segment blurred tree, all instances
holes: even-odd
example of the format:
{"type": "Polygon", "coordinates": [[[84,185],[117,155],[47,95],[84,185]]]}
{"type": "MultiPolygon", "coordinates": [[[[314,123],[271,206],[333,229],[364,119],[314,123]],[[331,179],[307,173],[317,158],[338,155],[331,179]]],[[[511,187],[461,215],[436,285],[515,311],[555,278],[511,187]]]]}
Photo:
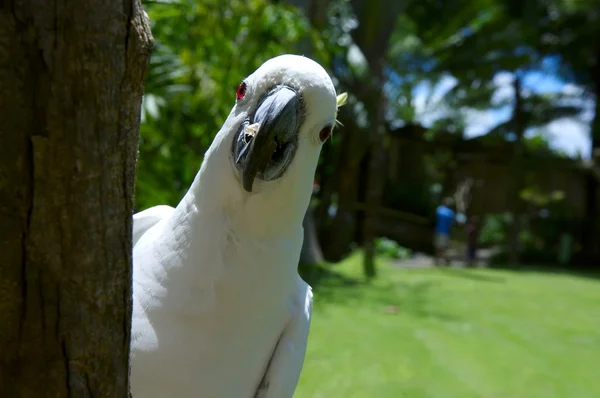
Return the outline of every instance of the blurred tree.
{"type": "MultiPolygon", "coordinates": [[[[307,209],[303,222],[304,238],[300,258],[300,263],[306,266],[313,266],[320,263],[324,260],[322,251],[317,233],[317,227],[314,216],[313,204],[311,203],[307,209]]],[[[307,16],[311,26],[317,31],[321,31],[326,27],[327,21],[327,9],[329,4],[329,0],[290,0],[286,2],[292,4],[302,11],[305,16],[307,16]]],[[[316,60],[320,61],[312,54],[316,52],[315,44],[320,42],[312,40],[310,36],[307,36],[298,44],[299,52],[316,60]]],[[[329,65],[322,65],[327,68],[329,65]]],[[[326,145],[330,145],[329,141],[326,145]]]]}
{"type": "Polygon", "coordinates": [[[356,219],[354,205],[357,197],[358,185],[357,178],[360,162],[364,156],[367,136],[360,128],[366,126],[364,119],[364,106],[356,94],[355,83],[359,77],[364,77],[364,58],[355,44],[351,34],[358,24],[357,18],[352,8],[349,0],[337,0],[332,2],[329,12],[329,28],[326,32],[332,57],[332,65],[335,76],[343,90],[350,92],[349,105],[341,108],[337,118],[343,125],[342,131],[332,137],[331,145],[326,148],[319,171],[319,202],[316,212],[319,223],[319,235],[322,242],[325,256],[329,261],[338,261],[349,252],[354,236],[356,219]]]}
{"type": "Polygon", "coordinates": [[[353,38],[367,60],[371,77],[364,92],[364,102],[370,127],[370,149],[368,153],[368,167],[366,177],[366,192],[365,199],[366,209],[363,227],[363,243],[365,251],[364,268],[366,277],[373,277],[376,273],[374,261],[376,229],[384,186],[385,164],[385,156],[384,145],[386,133],[385,116],[388,104],[383,90],[384,86],[384,70],[388,57],[389,45],[395,25],[400,14],[408,4],[408,0],[403,1],[399,0],[383,1],[376,2],[364,0],[353,0],[352,5],[359,18],[358,28],[353,33],[353,38]]]}
{"type": "Polygon", "coordinates": [[[81,1],[59,6],[29,0],[4,3],[0,13],[0,159],[0,360],[0,384],[3,397],[127,397],[131,316],[131,252],[133,199],[141,101],[152,41],[149,25],[139,1],[81,1]]]}
{"type": "Polygon", "coordinates": [[[327,245],[329,259],[338,259],[346,253],[353,236],[355,221],[354,215],[359,183],[356,178],[362,162],[368,157],[363,164],[367,165],[365,195],[366,209],[362,231],[362,241],[365,247],[365,274],[370,277],[375,275],[373,260],[374,250],[374,237],[378,210],[383,190],[383,179],[385,123],[386,100],[382,90],[385,82],[384,70],[390,39],[398,16],[408,1],[390,1],[372,2],[360,0],[353,0],[348,2],[341,2],[337,17],[348,27],[339,40],[346,43],[345,62],[337,63],[338,77],[351,93],[349,112],[359,113],[347,119],[342,117],[344,128],[340,144],[338,163],[345,165],[336,172],[337,189],[337,203],[336,211],[330,226],[327,245]]]}
{"type": "Polygon", "coordinates": [[[459,109],[483,109],[493,107],[500,109],[512,103],[513,116],[495,127],[487,134],[501,136],[512,142],[513,152],[510,169],[512,186],[508,193],[513,226],[508,245],[511,263],[518,262],[520,211],[523,205],[519,194],[525,187],[521,163],[524,133],[529,128],[543,126],[557,119],[576,116],[582,112],[581,106],[574,105],[564,93],[545,95],[526,93],[521,89],[520,77],[530,71],[543,69],[544,55],[527,37],[536,34],[526,22],[513,17],[509,6],[502,0],[486,0],[470,1],[457,0],[447,2],[423,1],[411,3],[408,12],[416,22],[418,37],[429,51],[430,73],[448,73],[458,81],[446,94],[446,103],[450,104],[450,117],[459,109]],[[513,74],[513,98],[493,99],[496,89],[494,79],[501,71],[513,74]],[[453,15],[452,23],[442,26],[433,23],[427,16],[433,14],[453,15]]]}
{"type": "MultiPolygon", "coordinates": [[[[594,118],[591,125],[591,156],[597,159],[600,147],[600,46],[597,39],[600,35],[600,2],[596,0],[584,1],[552,0],[521,1],[504,0],[512,17],[521,21],[530,30],[523,39],[543,54],[554,57],[555,62],[549,63],[549,68],[564,79],[583,86],[591,93],[595,101],[594,118]]],[[[590,173],[587,179],[586,194],[586,208],[587,220],[584,233],[584,249],[591,264],[596,264],[600,258],[600,234],[599,187],[594,175],[590,173]]]]}
{"type": "Polygon", "coordinates": [[[523,94],[522,90],[521,77],[516,75],[513,82],[514,96],[513,114],[511,119],[512,127],[515,136],[512,157],[510,164],[510,174],[511,178],[509,191],[509,207],[512,217],[511,229],[509,237],[508,254],[509,264],[514,265],[519,263],[520,244],[519,238],[521,219],[523,204],[521,199],[520,192],[524,189],[525,177],[523,170],[523,144],[526,125],[523,115],[523,94]]]}

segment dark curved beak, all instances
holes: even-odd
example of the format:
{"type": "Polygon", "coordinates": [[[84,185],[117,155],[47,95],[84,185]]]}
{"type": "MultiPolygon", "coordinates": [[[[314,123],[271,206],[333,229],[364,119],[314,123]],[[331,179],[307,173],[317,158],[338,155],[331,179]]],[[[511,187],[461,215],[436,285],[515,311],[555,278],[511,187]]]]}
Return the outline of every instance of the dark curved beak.
{"type": "Polygon", "coordinates": [[[257,108],[251,124],[258,124],[258,130],[253,134],[247,134],[243,130],[240,134],[239,142],[240,148],[237,156],[236,163],[242,162],[242,186],[248,192],[252,192],[254,181],[259,172],[263,172],[270,161],[275,151],[282,145],[289,141],[297,131],[298,111],[300,104],[299,94],[294,90],[285,86],[278,86],[269,93],[257,108]]]}

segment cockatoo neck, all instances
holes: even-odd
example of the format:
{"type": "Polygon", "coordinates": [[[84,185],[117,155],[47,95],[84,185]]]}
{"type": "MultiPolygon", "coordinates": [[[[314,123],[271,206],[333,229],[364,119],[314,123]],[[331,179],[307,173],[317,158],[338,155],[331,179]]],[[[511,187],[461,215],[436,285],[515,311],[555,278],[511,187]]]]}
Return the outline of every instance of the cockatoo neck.
{"type": "Polygon", "coordinates": [[[184,200],[193,201],[196,208],[213,215],[222,214],[232,231],[263,240],[272,237],[276,239],[291,234],[295,234],[302,225],[302,221],[311,197],[313,179],[316,166],[307,170],[298,170],[292,165],[285,176],[275,181],[267,182],[257,181],[256,188],[251,194],[244,190],[231,160],[231,149],[233,134],[226,134],[227,122],[206,153],[201,168],[184,200]]]}

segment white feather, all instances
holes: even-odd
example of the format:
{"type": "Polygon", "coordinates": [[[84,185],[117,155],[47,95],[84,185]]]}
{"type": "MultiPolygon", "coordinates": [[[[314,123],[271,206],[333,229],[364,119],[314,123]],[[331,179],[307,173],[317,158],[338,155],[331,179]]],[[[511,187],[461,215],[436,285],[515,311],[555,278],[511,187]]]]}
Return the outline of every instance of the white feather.
{"type": "Polygon", "coordinates": [[[296,273],[303,237],[302,220],[310,199],[315,171],[321,146],[318,136],[324,125],[334,125],[336,113],[336,96],[332,82],[323,68],[308,58],[286,55],[268,61],[246,80],[249,86],[245,99],[236,104],[206,154],[201,168],[188,192],[175,209],[147,210],[134,217],[134,294],[131,385],[134,398],[172,397],[235,398],[287,398],[293,396],[304,359],[312,307],[311,289],[296,273]],[[301,92],[307,114],[299,132],[299,144],[296,156],[282,177],[269,182],[255,181],[253,193],[249,194],[241,186],[239,173],[231,160],[232,140],[242,121],[256,106],[261,95],[275,84],[289,84],[301,92]]]}
{"type": "Polygon", "coordinates": [[[172,214],[174,209],[172,207],[164,205],[160,205],[149,208],[133,215],[133,229],[132,236],[133,236],[132,243],[134,247],[142,235],[161,220],[167,218],[172,214]]]}

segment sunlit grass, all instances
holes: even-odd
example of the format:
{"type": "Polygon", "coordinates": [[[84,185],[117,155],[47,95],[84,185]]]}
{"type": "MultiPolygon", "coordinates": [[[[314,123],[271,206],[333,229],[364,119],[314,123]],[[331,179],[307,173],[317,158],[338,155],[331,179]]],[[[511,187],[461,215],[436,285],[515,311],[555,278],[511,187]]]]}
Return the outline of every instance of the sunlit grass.
{"type": "Polygon", "coordinates": [[[468,398],[571,398],[600,397],[600,279],[553,274],[483,270],[439,269],[396,269],[380,263],[380,277],[372,283],[365,283],[361,277],[360,257],[354,256],[340,264],[327,269],[333,271],[315,284],[315,308],[306,361],[295,398],[412,397],[468,398]]]}

